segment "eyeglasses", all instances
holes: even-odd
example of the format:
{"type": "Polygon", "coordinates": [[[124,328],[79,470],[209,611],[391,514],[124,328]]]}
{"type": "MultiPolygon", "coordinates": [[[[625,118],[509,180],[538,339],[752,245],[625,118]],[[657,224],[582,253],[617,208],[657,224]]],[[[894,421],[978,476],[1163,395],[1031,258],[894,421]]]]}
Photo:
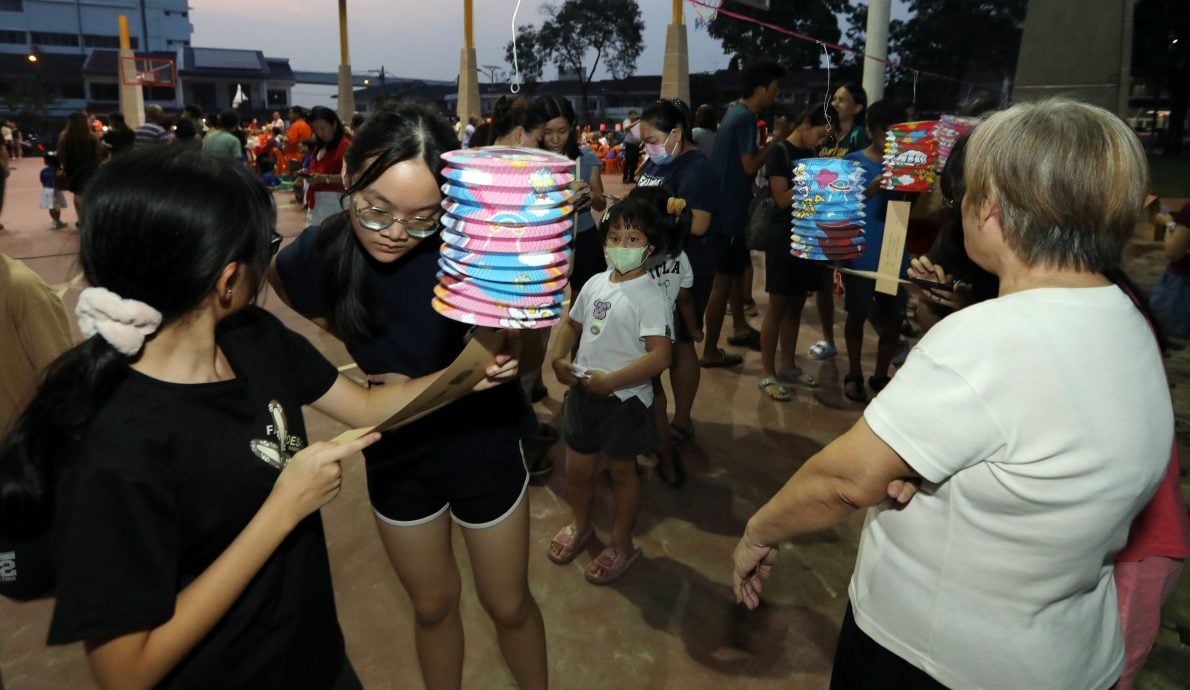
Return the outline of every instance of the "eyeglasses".
{"type": "Polygon", "coordinates": [[[361,209],[357,204],[356,198],[352,196],[352,211],[363,227],[376,232],[382,231],[395,223],[400,223],[410,236],[421,239],[431,236],[441,227],[441,220],[439,216],[430,217],[414,216],[407,218],[399,218],[380,208],[373,206],[367,206],[361,209]]]}
{"type": "Polygon", "coordinates": [[[275,256],[279,250],[283,240],[283,236],[276,231],[272,230],[269,244],[270,248],[270,256],[275,256]]]}

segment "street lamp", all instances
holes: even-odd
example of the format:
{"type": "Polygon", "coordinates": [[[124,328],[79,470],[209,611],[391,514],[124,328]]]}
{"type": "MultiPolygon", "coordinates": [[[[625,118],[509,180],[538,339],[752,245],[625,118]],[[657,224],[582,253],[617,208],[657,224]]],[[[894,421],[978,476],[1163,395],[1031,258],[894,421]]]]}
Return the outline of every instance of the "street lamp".
{"type": "Polygon", "coordinates": [[[27,56],[27,61],[31,63],[36,63],[40,60],[36,52],[30,52],[27,56]]]}
{"type": "MultiPolygon", "coordinates": [[[[382,99],[387,97],[386,88],[386,73],[385,68],[383,65],[378,69],[373,69],[367,70],[368,73],[373,74],[379,74],[380,91],[380,95],[382,99]]],[[[365,85],[368,85],[368,80],[365,80],[365,85]]]]}

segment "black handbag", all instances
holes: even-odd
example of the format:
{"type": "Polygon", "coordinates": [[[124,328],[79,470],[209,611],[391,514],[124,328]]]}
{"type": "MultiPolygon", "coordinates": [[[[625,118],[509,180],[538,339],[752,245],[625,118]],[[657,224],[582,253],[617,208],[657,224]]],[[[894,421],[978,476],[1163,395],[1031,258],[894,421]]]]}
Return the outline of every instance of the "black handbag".
{"type": "MultiPolygon", "coordinates": [[[[790,208],[782,208],[778,206],[772,196],[771,188],[766,184],[755,195],[749,205],[746,229],[746,241],[749,249],[759,251],[788,251],[792,226],[792,214],[790,208]]],[[[779,147],[785,156],[785,170],[791,174],[792,163],[786,142],[780,142],[779,147]]]]}

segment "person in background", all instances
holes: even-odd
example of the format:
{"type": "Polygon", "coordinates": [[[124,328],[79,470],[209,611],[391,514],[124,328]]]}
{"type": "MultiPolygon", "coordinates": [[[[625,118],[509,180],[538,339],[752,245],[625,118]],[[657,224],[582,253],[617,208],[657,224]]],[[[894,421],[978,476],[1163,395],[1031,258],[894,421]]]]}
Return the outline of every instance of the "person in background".
{"type": "Polygon", "coordinates": [[[466,125],[463,128],[460,141],[461,141],[462,148],[470,148],[472,137],[477,127],[480,123],[480,119],[474,115],[468,117],[466,125]]]}
{"type": "Polygon", "coordinates": [[[641,136],[637,111],[631,109],[622,124],[624,162],[622,177],[622,182],[626,184],[633,184],[640,160],[640,154],[641,136]]]}
{"type": "Polygon", "coordinates": [[[270,128],[279,130],[283,133],[286,129],[287,125],[279,110],[272,113],[272,119],[270,124],[270,128]]]}
{"type": "Polygon", "coordinates": [[[281,184],[281,180],[275,173],[275,160],[270,157],[265,158],[258,158],[257,165],[262,183],[271,188],[277,187],[281,184]]]}
{"type": "Polygon", "coordinates": [[[365,121],[366,117],[363,113],[356,111],[352,113],[348,129],[348,135],[352,134],[359,129],[365,121]]]}
{"type": "Polygon", "coordinates": [[[676,482],[676,447],[693,437],[692,409],[699,388],[701,374],[695,345],[702,340],[703,320],[715,276],[715,258],[710,236],[713,215],[719,210],[719,182],[712,162],[694,146],[687,104],[677,99],[656,101],[645,109],[640,124],[643,144],[648,157],[641,169],[637,188],[665,186],[673,190],[673,196],[684,200],[689,221],[680,247],[672,248],[681,251],[669,266],[692,274],[690,297],[693,303],[694,323],[689,327],[684,319],[677,320],[673,359],[669,374],[674,400],[674,415],[671,423],[659,429],[660,437],[659,468],[663,480],[676,482]],[[675,452],[671,463],[668,449],[672,441],[675,452]]]}
{"type": "Polygon", "coordinates": [[[102,136],[101,140],[108,149],[111,156],[117,155],[124,151],[131,149],[136,140],[136,133],[126,123],[124,113],[115,111],[109,114],[109,128],[102,136]]]}
{"type": "MultiPolygon", "coordinates": [[[[908,294],[904,287],[898,285],[895,296],[876,291],[876,281],[870,278],[842,273],[846,318],[844,328],[849,370],[844,379],[844,396],[856,402],[867,402],[861,363],[865,322],[870,322],[879,337],[873,376],[868,379],[868,386],[875,395],[888,384],[890,367],[898,345],[900,327],[908,301],[908,294]]],[[[866,114],[865,124],[870,144],[863,150],[847,154],[846,159],[858,162],[864,171],[867,184],[864,194],[865,241],[862,256],[845,262],[847,268],[877,272],[883,245],[886,213],[891,194],[880,189],[884,152],[884,136],[889,127],[904,120],[904,110],[891,100],[881,100],[873,104],[866,114]]],[[[904,275],[909,263],[908,250],[902,250],[897,272],[898,277],[904,275]]]]}
{"type": "Polygon", "coordinates": [[[699,151],[709,158],[713,152],[715,136],[718,129],[718,119],[714,107],[708,104],[701,104],[695,112],[692,126],[691,135],[699,151]]]}
{"type": "MultiPolygon", "coordinates": [[[[11,173],[11,162],[6,148],[0,147],[3,149],[0,153],[0,214],[2,214],[4,202],[7,180],[11,173]]],[[[0,223],[0,230],[4,229],[3,223],[0,223]]]]}
{"type": "Polygon", "coordinates": [[[290,123],[286,133],[285,155],[288,161],[288,172],[292,174],[307,166],[303,164],[303,155],[299,149],[300,144],[314,137],[310,126],[306,121],[306,110],[299,106],[292,106],[288,114],[290,123]]]}
{"type": "MultiPolygon", "coordinates": [[[[822,288],[822,274],[828,270],[823,262],[791,256],[787,232],[781,231],[781,248],[765,250],[766,283],[765,290],[769,297],[769,307],[762,322],[760,339],[762,378],[756,385],[769,400],[783,403],[792,399],[785,383],[814,388],[818,386],[818,381],[796,365],[796,350],[804,307],[808,294],[822,288]],[[778,367],[778,349],[781,355],[778,367]]],[[[788,229],[792,222],[792,209],[795,199],[793,172],[797,160],[813,157],[816,149],[826,137],[833,113],[814,104],[803,112],[794,129],[787,138],[777,141],[766,161],[764,171],[775,206],[786,210],[783,228],[788,229]]]]}
{"type": "Polygon", "coordinates": [[[151,104],[145,107],[145,122],[135,129],[135,143],[141,145],[150,145],[165,144],[170,142],[169,132],[165,127],[165,113],[161,106],[156,104],[151,104]]]}
{"type": "Polygon", "coordinates": [[[84,219],[84,197],[87,185],[99,167],[103,153],[103,145],[88,125],[86,116],[82,111],[70,114],[65,128],[59,138],[57,149],[57,155],[66,177],[67,189],[72,192],[74,206],[78,220],[75,225],[80,227],[84,219]]]}
{"type": "Polygon", "coordinates": [[[194,102],[183,107],[182,115],[190,119],[195,126],[197,138],[201,140],[206,134],[208,130],[206,116],[202,107],[194,102]]]}
{"type": "MultiPolygon", "coordinates": [[[[1154,213],[1152,222],[1163,231],[1163,248],[1168,264],[1153,286],[1150,295],[1149,304],[1160,325],[1170,334],[1179,338],[1190,338],[1190,202],[1186,202],[1177,214],[1154,213]]],[[[1160,206],[1159,198],[1150,206],[1160,206]]]]}
{"type": "MultiPolygon", "coordinates": [[[[712,160],[719,177],[721,205],[715,223],[716,273],[706,312],[706,326],[701,365],[705,367],[735,366],[742,362],[740,355],[728,354],[718,344],[729,299],[734,331],[728,340],[729,344],[746,347],[760,347],[760,333],[748,324],[743,301],[744,293],[750,287],[743,284],[746,271],[752,266],[745,238],[748,206],[752,198],[753,178],[763,165],[769,152],[776,144],[772,142],[758,148],[756,138],[757,113],[772,106],[780,92],[780,81],[786,71],[774,62],[760,61],[747,67],[742,76],[740,100],[729,106],[716,135],[712,160]]],[[[774,132],[774,142],[784,139],[791,133],[790,123],[784,118],[778,118],[774,132]]]]}
{"type": "Polygon", "coordinates": [[[61,210],[66,204],[65,194],[60,187],[58,180],[61,167],[56,153],[48,152],[43,157],[44,166],[40,173],[40,179],[42,190],[39,207],[48,211],[52,221],[51,229],[56,230],[65,228],[66,224],[61,221],[61,210]]]}
{"type": "Polygon", "coordinates": [[[203,141],[199,134],[199,129],[194,120],[186,116],[177,118],[174,128],[174,143],[173,145],[185,150],[198,151],[202,149],[203,141]]]}
{"type": "Polygon", "coordinates": [[[952,314],[927,333],[894,378],[851,429],[805,462],[780,491],[750,519],[734,556],[733,588],[738,601],[755,608],[782,541],[844,521],[858,508],[871,507],[863,532],[831,678],[834,688],[1113,688],[1126,663],[1111,557],[1125,545],[1130,525],[1167,473],[1174,427],[1169,391],[1156,338],[1133,298],[1105,275],[1120,264],[1123,247],[1134,230],[1146,188],[1147,164],[1141,144],[1120,117],[1100,108],[1059,98],[1016,106],[994,115],[971,134],[964,174],[967,188],[960,204],[966,249],[976,263],[1000,277],[1000,296],[952,314]],[[876,508],[889,494],[903,501],[903,479],[922,477],[921,489],[907,506],[876,508]],[[1057,177],[1044,172],[1061,166],[1077,150],[1081,165],[1057,177]]]}
{"type": "MultiPolygon", "coordinates": [[[[818,149],[819,157],[841,158],[852,152],[863,150],[870,144],[865,129],[865,118],[867,106],[867,96],[861,85],[850,83],[838,88],[832,97],[831,104],[840,119],[837,123],[831,123],[832,129],[831,138],[818,149]]],[[[809,353],[814,359],[825,360],[837,355],[834,327],[835,296],[834,291],[834,271],[826,271],[823,277],[824,283],[817,292],[816,305],[824,337],[810,346],[809,353]]]]}
{"type": "Polygon", "coordinates": [[[310,110],[308,121],[315,135],[309,163],[296,174],[307,180],[305,200],[309,211],[307,220],[309,225],[318,225],[328,217],[342,212],[345,208],[345,201],[342,197],[344,186],[342,176],[343,158],[351,140],[334,110],[321,106],[316,106],[310,110]]]}
{"type": "Polygon", "coordinates": [[[210,155],[237,160],[243,160],[243,146],[241,140],[236,132],[240,123],[239,113],[235,110],[230,108],[222,111],[219,115],[216,130],[205,137],[202,141],[202,151],[210,155]]]}

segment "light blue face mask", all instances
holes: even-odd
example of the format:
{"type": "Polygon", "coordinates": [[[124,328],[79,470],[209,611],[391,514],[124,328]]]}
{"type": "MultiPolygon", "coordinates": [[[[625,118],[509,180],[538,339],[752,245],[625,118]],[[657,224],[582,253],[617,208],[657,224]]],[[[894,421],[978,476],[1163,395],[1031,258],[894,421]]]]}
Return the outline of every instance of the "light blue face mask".
{"type": "Polygon", "coordinates": [[[641,267],[644,263],[647,247],[637,247],[633,248],[619,247],[611,247],[605,249],[607,260],[619,273],[624,274],[635,270],[641,267]]]}

